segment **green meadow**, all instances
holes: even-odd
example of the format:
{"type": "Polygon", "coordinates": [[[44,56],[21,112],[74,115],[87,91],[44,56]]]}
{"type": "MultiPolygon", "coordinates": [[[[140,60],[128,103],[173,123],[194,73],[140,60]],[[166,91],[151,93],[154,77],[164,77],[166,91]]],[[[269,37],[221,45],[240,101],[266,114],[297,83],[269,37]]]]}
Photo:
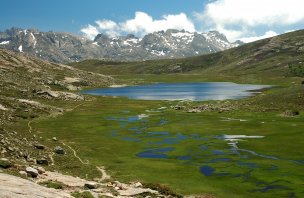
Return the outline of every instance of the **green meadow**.
{"type": "MultiPolygon", "coordinates": [[[[41,136],[46,145],[54,144],[51,140],[54,136],[77,151],[78,156],[84,161],[88,161],[91,165],[82,165],[72,154],[67,147],[63,146],[67,151],[67,156],[55,156],[56,164],[54,168],[67,173],[89,178],[97,177],[93,166],[104,166],[112,178],[126,182],[133,181],[160,184],[167,186],[176,192],[183,195],[198,194],[211,194],[217,197],[304,197],[303,189],[304,179],[303,167],[304,163],[303,152],[304,140],[303,136],[304,122],[303,109],[296,109],[303,104],[303,89],[296,78],[294,83],[290,80],[280,80],[279,85],[256,96],[239,100],[198,102],[162,101],[131,100],[126,98],[108,97],[96,97],[90,96],[88,101],[71,103],[56,103],[57,106],[69,106],[72,110],[58,116],[39,119],[32,122],[33,131],[41,136]],[[220,111],[216,110],[197,113],[188,113],[186,109],[203,104],[221,105],[226,104],[235,108],[228,111],[220,111]],[[237,141],[237,149],[231,145],[229,140],[225,139],[225,135],[263,136],[259,138],[250,138],[237,141]],[[285,110],[298,110],[301,115],[293,117],[281,116],[285,110]],[[175,106],[180,106],[185,109],[175,110],[175,106]]],[[[139,76],[119,76],[121,82],[129,82],[138,83],[143,82],[168,81],[173,82],[174,78],[154,75],[139,76]]],[[[205,80],[186,75],[178,81],[201,81],[205,80]]]]}

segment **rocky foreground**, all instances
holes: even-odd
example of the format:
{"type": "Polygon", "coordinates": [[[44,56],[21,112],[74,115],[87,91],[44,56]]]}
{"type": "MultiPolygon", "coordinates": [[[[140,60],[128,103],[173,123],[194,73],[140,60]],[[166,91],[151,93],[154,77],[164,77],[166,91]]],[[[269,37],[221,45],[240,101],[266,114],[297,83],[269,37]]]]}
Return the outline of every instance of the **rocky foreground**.
{"type": "Polygon", "coordinates": [[[80,178],[62,174],[57,172],[46,171],[41,167],[32,168],[27,166],[26,171],[20,171],[25,178],[18,177],[0,172],[0,197],[5,198],[31,198],[35,197],[48,198],[70,198],[74,194],[83,195],[87,193],[91,194],[91,197],[132,197],[144,194],[156,197],[166,197],[165,195],[161,195],[158,191],[152,190],[148,188],[144,188],[142,184],[138,182],[130,184],[125,184],[118,181],[110,182],[105,182],[104,180],[94,181],[88,181],[80,178]]]}

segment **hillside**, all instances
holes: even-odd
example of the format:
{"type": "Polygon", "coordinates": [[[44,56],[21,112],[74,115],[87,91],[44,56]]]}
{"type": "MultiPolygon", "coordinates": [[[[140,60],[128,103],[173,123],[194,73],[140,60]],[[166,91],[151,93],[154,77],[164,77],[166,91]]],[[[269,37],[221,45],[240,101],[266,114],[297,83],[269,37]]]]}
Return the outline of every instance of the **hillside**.
{"type": "Polygon", "coordinates": [[[1,139],[0,146],[1,156],[6,157],[18,163],[23,163],[26,161],[31,162],[31,160],[45,159],[50,160],[47,156],[48,151],[44,150],[39,151],[35,150],[33,145],[38,144],[39,140],[35,138],[22,129],[22,132],[17,130],[19,125],[26,126],[25,122],[34,118],[38,118],[44,115],[54,115],[61,114],[68,109],[59,106],[59,102],[67,102],[72,104],[76,101],[82,101],[86,98],[70,91],[79,90],[88,86],[93,87],[107,86],[114,83],[114,80],[110,77],[99,74],[95,74],[91,72],[82,71],[65,65],[56,64],[44,61],[30,56],[1,49],[0,52],[0,135],[1,139]]]}
{"type": "MultiPolygon", "coordinates": [[[[52,63],[46,61],[22,54],[0,49],[0,96],[1,115],[9,114],[6,116],[11,120],[19,119],[17,117],[26,117],[31,116],[31,112],[36,108],[30,109],[34,106],[38,106],[43,107],[37,103],[31,101],[43,98],[44,99],[77,100],[83,97],[69,92],[70,91],[80,90],[85,87],[95,87],[106,86],[113,83],[113,79],[110,77],[90,72],[83,71],[64,65],[52,63]],[[18,106],[27,106],[28,110],[25,113],[23,108],[18,108],[18,106]]],[[[2,122],[6,119],[1,119],[2,122]]]]}
{"type": "Polygon", "coordinates": [[[205,55],[182,59],[150,61],[123,63],[121,62],[110,62],[94,60],[88,60],[76,63],[70,63],[74,67],[106,74],[155,74],[178,73],[189,73],[207,75],[233,75],[231,76],[256,74],[264,76],[304,76],[304,30],[300,30],[275,37],[258,41],[220,52],[212,54],[205,55]]]}

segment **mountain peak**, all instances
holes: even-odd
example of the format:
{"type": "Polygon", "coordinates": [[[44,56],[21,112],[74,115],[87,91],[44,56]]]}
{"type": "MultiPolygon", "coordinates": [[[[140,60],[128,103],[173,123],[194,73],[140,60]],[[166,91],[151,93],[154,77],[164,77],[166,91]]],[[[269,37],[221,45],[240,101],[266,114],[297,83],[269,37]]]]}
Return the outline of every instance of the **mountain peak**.
{"type": "Polygon", "coordinates": [[[240,42],[230,43],[224,35],[216,31],[205,33],[189,32],[184,30],[170,29],[147,34],[140,38],[132,34],[113,38],[105,34],[98,34],[93,41],[84,38],[70,33],[55,32],[51,31],[47,32],[42,32],[36,29],[30,29],[12,28],[0,33],[0,48],[4,48],[33,55],[40,58],[55,62],[63,63],[83,60],[88,59],[110,59],[120,61],[136,61],[167,58],[176,58],[187,57],[196,55],[216,52],[238,46],[240,42]]]}

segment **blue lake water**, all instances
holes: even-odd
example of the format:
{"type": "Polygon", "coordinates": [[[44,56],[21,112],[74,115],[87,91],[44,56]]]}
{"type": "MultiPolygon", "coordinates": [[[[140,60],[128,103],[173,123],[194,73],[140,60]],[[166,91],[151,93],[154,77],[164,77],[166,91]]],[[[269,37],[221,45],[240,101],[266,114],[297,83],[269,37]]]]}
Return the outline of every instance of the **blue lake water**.
{"type": "Polygon", "coordinates": [[[248,97],[260,92],[258,90],[271,87],[267,85],[261,85],[239,84],[228,82],[202,82],[200,83],[162,83],[146,85],[132,86],[109,88],[103,88],[84,91],[81,93],[92,95],[115,96],[127,97],[131,99],[150,100],[187,100],[200,101],[215,100],[238,99],[248,97]]]}

